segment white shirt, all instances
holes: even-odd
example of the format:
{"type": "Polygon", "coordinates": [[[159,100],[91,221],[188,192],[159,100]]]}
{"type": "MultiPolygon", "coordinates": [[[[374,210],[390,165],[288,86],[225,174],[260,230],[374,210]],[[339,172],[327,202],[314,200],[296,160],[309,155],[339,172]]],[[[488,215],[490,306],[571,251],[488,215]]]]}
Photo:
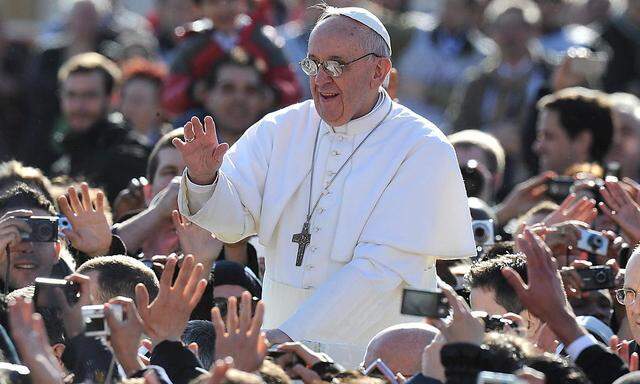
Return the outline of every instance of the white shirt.
{"type": "Polygon", "coordinates": [[[335,129],[320,121],[312,101],[307,101],[268,115],[248,130],[226,155],[215,184],[208,186],[196,186],[184,175],[179,200],[180,211],[196,224],[211,231],[224,242],[235,242],[257,233],[266,253],[266,271],[263,293],[267,311],[264,327],[281,329],[294,340],[308,340],[331,344],[357,345],[363,350],[370,338],[383,328],[404,321],[415,320],[399,315],[402,288],[409,285],[419,288],[435,288],[435,258],[460,258],[474,255],[475,250],[466,195],[453,149],[441,132],[426,120],[395,102],[382,90],[378,103],[370,113],[335,129]],[[358,150],[321,199],[311,221],[311,240],[301,267],[294,266],[298,245],[292,242],[292,235],[301,231],[307,212],[309,194],[311,161],[316,130],[320,127],[314,174],[313,205],[324,187],[357,146],[391,109],[385,120],[358,150]]]}

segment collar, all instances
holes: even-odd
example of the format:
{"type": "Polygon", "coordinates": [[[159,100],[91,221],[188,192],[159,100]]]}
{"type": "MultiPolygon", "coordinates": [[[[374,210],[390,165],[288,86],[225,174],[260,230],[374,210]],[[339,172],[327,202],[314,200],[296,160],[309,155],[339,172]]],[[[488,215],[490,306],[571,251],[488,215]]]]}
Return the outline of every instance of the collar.
{"type": "Polygon", "coordinates": [[[342,126],[332,127],[323,121],[322,126],[322,133],[329,133],[342,134],[348,136],[356,136],[367,132],[374,128],[385,116],[391,106],[392,101],[385,89],[381,88],[377,102],[373,109],[367,114],[359,118],[350,121],[342,126]]]}

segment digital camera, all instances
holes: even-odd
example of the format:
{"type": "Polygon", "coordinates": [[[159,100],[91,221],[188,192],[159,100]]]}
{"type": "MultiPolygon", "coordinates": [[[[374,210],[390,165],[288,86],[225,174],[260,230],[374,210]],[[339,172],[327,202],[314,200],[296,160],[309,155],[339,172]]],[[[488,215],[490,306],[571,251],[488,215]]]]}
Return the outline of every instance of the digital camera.
{"type": "Polygon", "coordinates": [[[610,266],[593,266],[585,269],[576,269],[581,278],[582,282],[581,290],[584,291],[607,289],[614,288],[614,277],[613,272],[610,266]]]}
{"type": "Polygon", "coordinates": [[[411,289],[404,289],[402,298],[401,313],[406,315],[435,318],[444,318],[449,315],[450,309],[448,301],[445,295],[441,292],[424,291],[411,289]]]}
{"type": "Polygon", "coordinates": [[[488,245],[493,245],[495,241],[494,221],[491,219],[486,220],[473,220],[472,225],[473,233],[476,244],[476,246],[481,247],[488,245]]]}
{"type": "Polygon", "coordinates": [[[68,219],[64,216],[32,216],[28,217],[16,217],[16,218],[24,221],[31,229],[31,233],[22,232],[21,236],[24,241],[31,242],[55,242],[63,230],[71,230],[72,226],[68,219]]]}
{"type": "MultiPolygon", "coordinates": [[[[110,331],[104,315],[104,305],[88,305],[81,308],[82,315],[85,325],[85,335],[91,337],[105,337],[110,335],[110,331]]],[[[116,319],[119,321],[123,321],[123,311],[121,305],[111,305],[110,308],[116,319]]]]}
{"type": "Polygon", "coordinates": [[[585,229],[580,229],[580,239],[578,240],[577,247],[582,250],[586,251],[590,253],[599,255],[606,256],[607,254],[609,243],[609,239],[604,236],[599,232],[591,230],[585,229]]]}

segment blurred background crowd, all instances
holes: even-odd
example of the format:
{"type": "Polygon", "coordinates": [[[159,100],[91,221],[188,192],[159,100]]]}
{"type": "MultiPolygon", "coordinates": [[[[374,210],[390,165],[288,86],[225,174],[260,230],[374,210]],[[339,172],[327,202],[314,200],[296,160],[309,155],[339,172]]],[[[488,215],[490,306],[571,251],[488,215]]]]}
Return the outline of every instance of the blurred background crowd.
{"type": "MultiPolygon", "coordinates": [[[[0,264],[6,271],[0,285],[14,300],[7,311],[0,311],[0,324],[9,327],[23,362],[35,372],[47,371],[38,355],[50,360],[55,378],[39,376],[33,382],[60,382],[59,376],[104,382],[104,373],[113,371],[100,346],[75,338],[80,332],[72,323],[74,307],[46,320],[48,343],[33,338],[44,333],[21,298],[37,276],[68,277],[81,286],[95,284],[81,292],[82,304],[104,304],[117,295],[130,298],[115,300],[136,323],[111,320],[115,353],[123,376],[143,375],[157,365],[155,382],[186,383],[211,367],[203,382],[285,382],[300,377],[308,384],[319,381],[379,383],[359,376],[334,376],[342,370],[322,355],[296,343],[271,352],[272,360],[286,369],[289,377],[228,376],[229,362],[212,363],[231,354],[240,370],[256,371],[266,354],[256,336],[231,341],[225,330],[239,325],[226,317],[228,305],[234,314],[242,292],[247,290],[244,327],[258,313],[263,265],[256,239],[225,245],[178,214],[176,199],[185,163],[170,141],[184,135],[180,128],[192,117],[214,116],[219,139],[232,145],[253,124],[272,111],[310,98],[308,78],[297,65],[306,56],[309,33],[322,10],[312,8],[317,0],[0,0],[0,241],[0,264]],[[13,230],[28,230],[14,216],[60,214],[74,219],[61,249],[59,240],[12,243],[13,230]],[[156,348],[144,364],[125,341],[141,338],[142,328],[156,348]],[[156,295],[167,288],[178,262],[185,296],[156,295]],[[198,362],[183,354],[183,343],[172,344],[176,332],[186,344],[198,343],[198,362]],[[3,246],[10,244],[18,259],[8,268],[3,246]],[[221,308],[222,317],[211,322],[210,308],[221,308]],[[295,363],[277,360],[286,355],[297,355],[295,363]],[[167,313],[174,313],[177,324],[167,324],[167,313]],[[166,257],[172,253],[195,255],[191,258],[166,257]],[[209,284],[195,288],[199,275],[209,284]]],[[[632,256],[640,234],[640,0],[330,0],[329,5],[365,7],[381,18],[392,36],[394,70],[387,89],[393,98],[435,123],[447,136],[455,148],[467,191],[479,254],[476,262],[438,262],[438,275],[456,290],[447,292],[455,317],[449,328],[422,324],[384,331],[372,341],[364,367],[383,359],[395,375],[377,375],[387,382],[412,378],[416,383],[473,382],[480,370],[513,373],[527,364],[545,373],[547,382],[608,383],[639,366],[640,303],[635,300],[640,255],[632,256]],[[498,351],[489,357],[451,343],[482,344],[466,331],[477,326],[470,309],[509,318],[525,329],[524,337],[538,348],[534,354],[521,343],[478,332],[484,348],[498,351]],[[563,350],[574,359],[550,358],[561,342],[571,346],[585,329],[612,350],[563,350]],[[550,284],[522,289],[503,270],[515,271],[526,281],[527,270],[550,284]],[[555,283],[555,268],[562,272],[562,283],[555,283]],[[470,305],[459,303],[456,294],[466,298],[470,305]],[[605,370],[591,368],[604,361],[605,370]]]]}

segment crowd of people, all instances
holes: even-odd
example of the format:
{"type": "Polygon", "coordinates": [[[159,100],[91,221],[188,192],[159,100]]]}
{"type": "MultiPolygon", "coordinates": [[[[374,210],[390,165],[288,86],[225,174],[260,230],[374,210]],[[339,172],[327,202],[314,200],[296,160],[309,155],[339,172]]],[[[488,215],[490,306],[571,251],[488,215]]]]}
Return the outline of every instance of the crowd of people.
{"type": "MultiPolygon", "coordinates": [[[[114,0],[74,0],[36,36],[15,38],[0,14],[0,383],[258,383],[430,384],[435,383],[640,383],[640,261],[640,57],[640,1],[588,0],[334,0],[329,5],[365,7],[382,20],[395,47],[386,42],[393,67],[382,92],[437,125],[454,149],[466,191],[477,255],[462,260],[443,257],[435,263],[441,300],[447,305],[446,316],[427,315],[377,330],[355,365],[306,340],[264,332],[263,280],[275,262],[265,260],[264,242],[258,236],[229,240],[192,222],[193,202],[182,196],[200,183],[186,170],[188,145],[213,127],[219,158],[231,146],[231,163],[242,150],[260,159],[264,154],[247,145],[233,151],[247,130],[275,111],[317,96],[308,79],[336,69],[327,62],[315,63],[315,76],[301,62],[307,57],[310,35],[324,9],[311,0],[157,0],[150,14],[137,15],[114,0]]],[[[456,244],[462,237],[429,228],[417,229],[436,233],[438,242],[456,244]]],[[[373,305],[365,315],[345,312],[344,316],[392,318],[373,305]]],[[[356,319],[331,333],[358,334],[356,319]]],[[[399,286],[409,289],[412,283],[394,271],[399,286]]],[[[400,304],[391,301],[385,311],[400,314],[400,304]]],[[[426,176],[418,171],[407,176],[421,184],[426,176]]],[[[233,213],[216,213],[217,220],[235,220],[233,213]]],[[[465,209],[440,204],[452,215],[465,209]]],[[[336,61],[341,71],[364,55],[348,63],[336,61]]],[[[379,175],[371,161],[369,175],[379,175]]],[[[433,190],[443,187],[428,179],[433,190]]]]}

